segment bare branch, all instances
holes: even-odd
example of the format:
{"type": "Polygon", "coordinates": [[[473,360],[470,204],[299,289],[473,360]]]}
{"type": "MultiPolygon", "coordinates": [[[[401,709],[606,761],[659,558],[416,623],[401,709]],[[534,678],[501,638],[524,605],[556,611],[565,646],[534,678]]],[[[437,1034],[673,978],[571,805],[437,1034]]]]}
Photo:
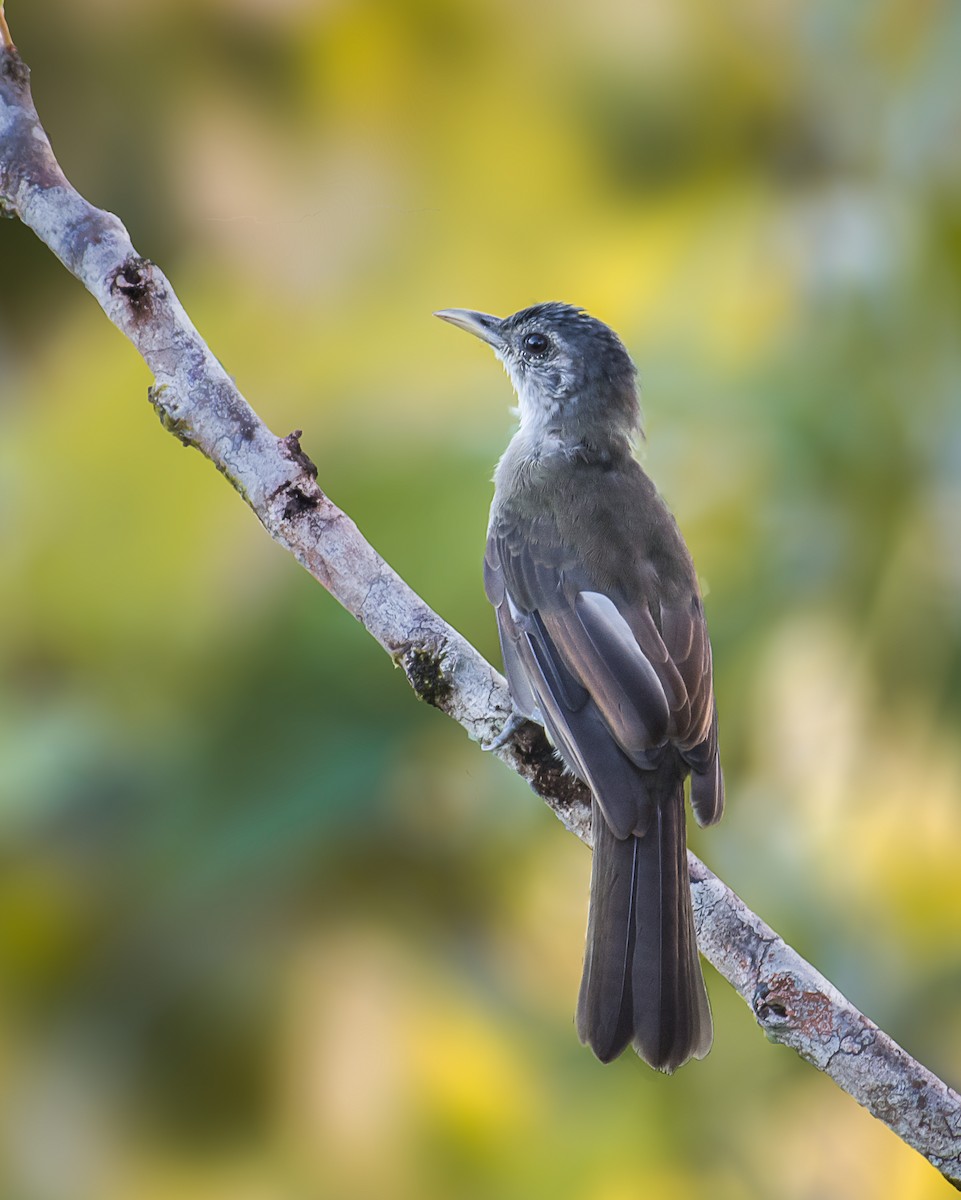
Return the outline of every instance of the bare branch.
{"type": "MultiPolygon", "coordinates": [[[[330,502],[316,482],[316,469],[299,446],[299,432],[278,439],[252,410],[195,329],[160,269],[136,252],[119,218],[86,202],[62,174],[33,105],[27,69],[12,42],[0,7],[0,205],[26,223],[96,298],[110,319],[138,349],[156,379],[148,395],[164,426],[185,444],[196,448],[228,478],[268,531],[368,630],[403,669],[417,694],[459,722],[475,742],[491,737],[512,709],[504,680],[481,655],[424,603],[365,541],[350,518],[330,502]]],[[[768,1037],[793,1048],[927,1158],[951,1182],[961,1189],[961,1098],[852,1006],[833,986],[744,905],[729,888],[691,854],[690,867],[700,949],[745,1000],[768,1037]]],[[[532,786],[574,834],[590,845],[590,805],[585,787],[561,770],[540,728],[528,723],[497,754],[532,786]]]]}
{"type": "Polygon", "coordinates": [[[861,1013],[831,983],[787,944],[694,856],[689,856],[699,949],[745,1000],[769,1039],[793,1048],[800,1056],[826,1074],[909,1145],[924,1155],[949,1181],[961,1190],[961,1097],[861,1013]]]}

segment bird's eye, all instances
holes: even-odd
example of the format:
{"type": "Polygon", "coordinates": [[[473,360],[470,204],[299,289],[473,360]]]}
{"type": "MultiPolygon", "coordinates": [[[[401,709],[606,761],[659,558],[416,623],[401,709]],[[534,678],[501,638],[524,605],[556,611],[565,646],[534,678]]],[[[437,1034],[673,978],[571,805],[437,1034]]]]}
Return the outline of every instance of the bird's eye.
{"type": "Polygon", "coordinates": [[[526,352],[534,356],[539,357],[544,355],[550,347],[550,341],[548,337],[542,333],[538,332],[532,332],[523,339],[523,346],[526,352]]]}

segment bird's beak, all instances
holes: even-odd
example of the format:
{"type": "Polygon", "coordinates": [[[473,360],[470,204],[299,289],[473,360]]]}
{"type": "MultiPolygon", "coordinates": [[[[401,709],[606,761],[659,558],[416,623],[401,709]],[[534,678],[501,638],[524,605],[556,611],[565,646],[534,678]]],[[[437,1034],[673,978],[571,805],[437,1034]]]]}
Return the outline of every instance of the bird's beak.
{"type": "Polygon", "coordinates": [[[476,336],[497,350],[504,348],[505,340],[501,333],[502,319],[492,315],[465,309],[448,309],[435,312],[435,316],[476,336]]]}

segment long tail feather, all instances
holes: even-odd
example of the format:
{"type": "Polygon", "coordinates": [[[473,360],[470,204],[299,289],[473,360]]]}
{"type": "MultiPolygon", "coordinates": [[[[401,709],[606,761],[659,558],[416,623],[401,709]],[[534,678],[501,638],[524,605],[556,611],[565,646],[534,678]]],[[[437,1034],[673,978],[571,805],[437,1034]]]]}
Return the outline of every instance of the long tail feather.
{"type": "Polygon", "coordinates": [[[654,816],[645,836],[617,839],[606,823],[596,800],[593,805],[594,847],[587,943],[577,1014],[577,1033],[603,1062],[612,1061],[632,1042],[637,1053],[653,1067],[669,1073],[693,1057],[704,1058],[713,1041],[713,1026],[696,945],[687,864],[682,779],[677,779],[657,797],[654,816]]]}

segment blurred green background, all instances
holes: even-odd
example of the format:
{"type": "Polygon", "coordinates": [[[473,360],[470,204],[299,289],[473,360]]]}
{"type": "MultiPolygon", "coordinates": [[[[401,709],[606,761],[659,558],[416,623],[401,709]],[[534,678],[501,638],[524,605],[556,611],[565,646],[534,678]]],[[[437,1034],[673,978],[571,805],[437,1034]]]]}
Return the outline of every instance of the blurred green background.
{"type": "MultiPolygon", "coordinates": [[[[692,842],[716,872],[897,1040],[955,1086],[961,1082],[961,157],[961,8],[948,0],[737,0],[715,7],[688,0],[435,1],[8,0],[7,19],[32,71],[35,99],[66,174],[89,199],[122,215],[140,252],[161,263],[208,342],[275,433],[301,428],[323,486],[424,598],[496,662],[496,636],[479,577],[492,466],[511,432],[509,385],[487,351],[429,316],[451,304],[503,313],[551,297],[581,304],[619,330],[641,366],[649,469],[678,515],[708,592],[729,802],[725,822],[692,842]]],[[[578,1045],[573,1029],[590,857],[518,780],[414,696],[370,638],[275,545],[212,467],[162,431],[146,400],[149,373],[92,301],[24,227],[0,227],[0,613],[0,1197],[11,1200],[312,1200],[316,1198],[827,1198],[940,1196],[944,1185],[930,1167],[790,1051],[768,1045],[739,998],[709,969],[718,1036],[713,1054],[668,1081],[629,1056],[605,1069],[578,1045]]]]}

